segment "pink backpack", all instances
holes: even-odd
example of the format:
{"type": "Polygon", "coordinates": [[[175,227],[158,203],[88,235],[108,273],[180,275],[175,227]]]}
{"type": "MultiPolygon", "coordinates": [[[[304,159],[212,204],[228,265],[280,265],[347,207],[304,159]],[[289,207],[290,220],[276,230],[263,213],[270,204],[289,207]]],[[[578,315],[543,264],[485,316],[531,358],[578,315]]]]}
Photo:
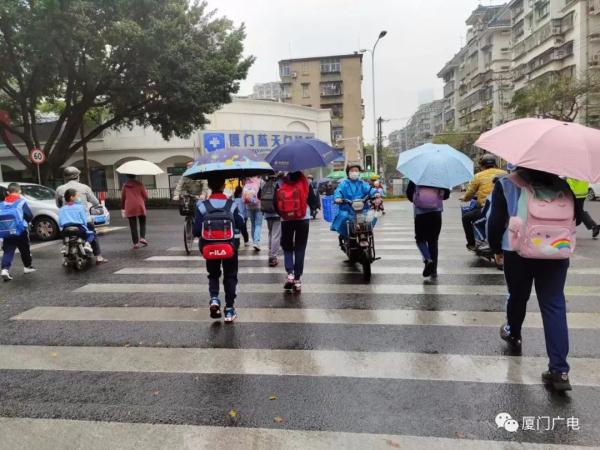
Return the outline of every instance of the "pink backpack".
{"type": "Polygon", "coordinates": [[[576,225],[574,217],[575,206],[573,195],[569,192],[559,192],[554,199],[536,199],[532,187],[519,177],[514,174],[509,176],[515,185],[521,188],[521,192],[518,202],[517,215],[510,218],[508,226],[509,236],[509,247],[524,258],[537,259],[568,259],[574,252],[576,245],[576,225]]]}
{"type": "Polygon", "coordinates": [[[443,207],[443,194],[440,189],[431,187],[417,186],[413,198],[413,204],[417,207],[423,209],[439,209],[443,207]]]}

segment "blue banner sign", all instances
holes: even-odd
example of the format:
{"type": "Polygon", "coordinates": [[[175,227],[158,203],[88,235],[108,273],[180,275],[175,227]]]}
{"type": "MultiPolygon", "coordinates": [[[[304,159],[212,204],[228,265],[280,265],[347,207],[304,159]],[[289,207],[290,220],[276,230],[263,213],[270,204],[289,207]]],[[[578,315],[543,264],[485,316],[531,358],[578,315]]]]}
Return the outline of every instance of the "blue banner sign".
{"type": "Polygon", "coordinates": [[[283,131],[248,131],[250,130],[232,131],[201,131],[201,140],[203,148],[206,152],[211,152],[225,149],[230,150],[242,149],[251,150],[258,154],[266,154],[276,147],[284,143],[297,139],[303,139],[314,138],[314,133],[283,131]]]}

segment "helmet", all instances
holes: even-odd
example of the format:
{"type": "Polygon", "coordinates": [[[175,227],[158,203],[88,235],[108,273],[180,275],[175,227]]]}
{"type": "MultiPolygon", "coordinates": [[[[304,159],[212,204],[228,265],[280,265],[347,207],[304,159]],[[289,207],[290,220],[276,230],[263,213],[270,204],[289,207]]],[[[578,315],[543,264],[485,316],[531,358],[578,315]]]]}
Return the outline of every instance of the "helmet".
{"type": "Polygon", "coordinates": [[[348,163],[347,167],[346,168],[346,174],[349,175],[349,173],[350,169],[354,168],[358,168],[362,173],[363,169],[360,163],[356,162],[358,163],[348,163]]]}
{"type": "Polygon", "coordinates": [[[480,162],[481,166],[488,167],[494,167],[497,165],[497,161],[495,156],[491,154],[487,153],[488,154],[484,154],[480,159],[480,162]]]}
{"type": "Polygon", "coordinates": [[[63,171],[63,177],[67,180],[74,180],[78,179],[81,173],[80,170],[73,166],[68,166],[70,167],[66,167],[63,171]]]}

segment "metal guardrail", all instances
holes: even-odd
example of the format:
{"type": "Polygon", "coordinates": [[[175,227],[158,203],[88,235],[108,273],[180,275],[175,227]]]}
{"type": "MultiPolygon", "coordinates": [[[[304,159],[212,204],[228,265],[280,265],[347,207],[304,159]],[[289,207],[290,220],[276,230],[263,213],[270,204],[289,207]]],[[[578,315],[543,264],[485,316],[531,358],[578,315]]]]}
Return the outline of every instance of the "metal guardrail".
{"type": "MultiPolygon", "coordinates": [[[[169,188],[148,188],[148,199],[172,199],[173,189],[169,188]]],[[[121,199],[121,189],[108,189],[110,190],[104,191],[106,200],[121,199]]],[[[95,192],[96,196],[98,197],[102,194],[99,192],[95,192]]]]}

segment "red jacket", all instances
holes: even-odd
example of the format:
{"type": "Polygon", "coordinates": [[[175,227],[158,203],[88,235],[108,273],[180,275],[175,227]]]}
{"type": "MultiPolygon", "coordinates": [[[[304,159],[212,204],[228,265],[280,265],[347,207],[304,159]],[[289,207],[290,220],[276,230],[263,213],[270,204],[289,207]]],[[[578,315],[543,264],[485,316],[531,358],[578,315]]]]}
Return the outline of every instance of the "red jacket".
{"type": "Polygon", "coordinates": [[[121,209],[125,211],[125,217],[129,217],[146,216],[146,209],[145,202],[148,198],[148,194],[144,185],[140,182],[136,180],[128,180],[122,188],[121,203],[121,209]]]}

